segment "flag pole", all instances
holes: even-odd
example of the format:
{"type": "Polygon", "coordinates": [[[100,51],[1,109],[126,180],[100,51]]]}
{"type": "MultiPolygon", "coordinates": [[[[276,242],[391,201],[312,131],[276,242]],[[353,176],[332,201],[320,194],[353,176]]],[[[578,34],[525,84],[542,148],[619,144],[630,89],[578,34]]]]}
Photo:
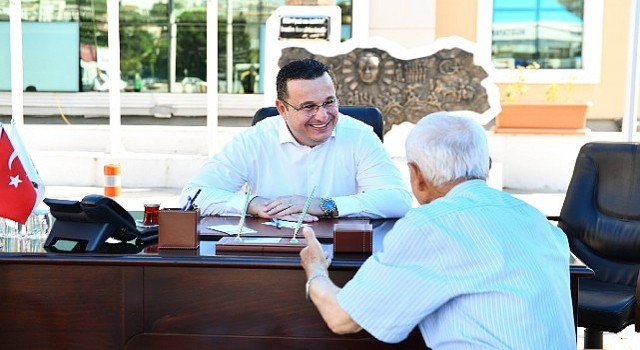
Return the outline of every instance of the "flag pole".
{"type": "Polygon", "coordinates": [[[24,125],[23,94],[23,80],[22,33],[21,10],[21,0],[10,0],[10,52],[11,62],[10,66],[11,80],[12,118],[20,125],[24,125]]]}

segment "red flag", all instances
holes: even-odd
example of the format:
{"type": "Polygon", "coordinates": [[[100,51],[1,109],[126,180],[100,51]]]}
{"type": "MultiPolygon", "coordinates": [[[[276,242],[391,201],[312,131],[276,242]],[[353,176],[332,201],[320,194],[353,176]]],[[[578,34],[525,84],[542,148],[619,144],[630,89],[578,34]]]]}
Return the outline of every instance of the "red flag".
{"type": "Polygon", "coordinates": [[[0,124],[0,216],[25,224],[36,203],[37,197],[37,193],[23,166],[22,162],[3,127],[0,124]]]}

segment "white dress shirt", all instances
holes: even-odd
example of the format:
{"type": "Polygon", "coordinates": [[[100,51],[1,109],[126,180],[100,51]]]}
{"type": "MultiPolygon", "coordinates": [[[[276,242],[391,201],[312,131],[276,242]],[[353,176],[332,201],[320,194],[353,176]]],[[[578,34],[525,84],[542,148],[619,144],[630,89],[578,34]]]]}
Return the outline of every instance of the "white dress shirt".
{"type": "Polygon", "coordinates": [[[183,188],[181,202],[185,204],[187,195],[193,195],[198,189],[202,190],[195,202],[203,215],[240,215],[246,196],[239,192],[244,184],[248,182],[254,195],[270,199],[285,195],[297,195],[308,196],[315,186],[315,197],[331,197],[335,202],[341,217],[363,217],[378,218],[401,217],[411,208],[412,197],[399,171],[391,160],[382,143],[369,125],[348,116],[340,114],[337,124],[330,138],[322,144],[312,147],[299,144],[291,134],[281,116],[269,117],[235,137],[198,172],[183,188]]]}

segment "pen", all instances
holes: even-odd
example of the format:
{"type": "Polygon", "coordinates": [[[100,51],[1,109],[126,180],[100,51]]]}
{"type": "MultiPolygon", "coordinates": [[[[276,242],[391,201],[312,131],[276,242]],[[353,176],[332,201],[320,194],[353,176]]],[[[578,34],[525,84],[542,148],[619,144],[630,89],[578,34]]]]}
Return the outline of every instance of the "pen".
{"type": "Polygon", "coordinates": [[[270,219],[273,224],[274,222],[274,224],[277,229],[281,229],[281,225],[279,220],[273,217],[270,219]]]}
{"type": "Polygon", "coordinates": [[[247,183],[245,202],[243,206],[243,210],[240,219],[238,226],[237,235],[235,239],[237,242],[241,241],[240,235],[242,231],[245,221],[250,200],[251,200],[251,185],[247,183]]]}
{"type": "Polygon", "coordinates": [[[302,225],[304,218],[305,217],[310,205],[314,195],[316,189],[315,185],[306,201],[302,211],[299,217],[295,227],[293,237],[290,241],[292,243],[297,243],[298,241],[296,237],[299,230],[302,225]]]}
{"type": "Polygon", "coordinates": [[[185,204],[182,208],[182,211],[187,211],[188,209],[191,205],[192,198],[193,197],[189,196],[188,195],[187,200],[185,204]]]}
{"type": "Polygon", "coordinates": [[[189,203],[188,201],[189,207],[188,205],[188,210],[193,210],[195,205],[195,199],[197,198],[201,191],[199,188],[193,197],[193,199],[192,197],[189,203]]]}

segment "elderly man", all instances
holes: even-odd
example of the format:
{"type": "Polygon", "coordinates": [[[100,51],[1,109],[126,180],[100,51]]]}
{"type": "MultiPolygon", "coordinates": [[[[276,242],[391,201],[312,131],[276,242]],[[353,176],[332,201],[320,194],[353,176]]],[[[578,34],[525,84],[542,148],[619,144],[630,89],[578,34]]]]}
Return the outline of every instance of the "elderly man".
{"type": "Polygon", "coordinates": [[[383,250],[370,257],[351,280],[341,289],[331,282],[328,272],[329,263],[311,227],[303,231],[309,245],[300,252],[307,279],[307,293],[330,328],[339,334],[357,332],[363,328],[378,339],[387,342],[398,342],[404,339],[414,327],[418,326],[427,345],[434,349],[572,349],[576,347],[570,291],[569,268],[570,251],[564,233],[548,222],[545,216],[533,207],[503,192],[489,187],[485,182],[490,166],[485,130],[471,119],[444,112],[430,115],[422,119],[409,134],[405,144],[412,191],[421,205],[410,210],[405,217],[399,220],[384,239],[383,250]]]}

